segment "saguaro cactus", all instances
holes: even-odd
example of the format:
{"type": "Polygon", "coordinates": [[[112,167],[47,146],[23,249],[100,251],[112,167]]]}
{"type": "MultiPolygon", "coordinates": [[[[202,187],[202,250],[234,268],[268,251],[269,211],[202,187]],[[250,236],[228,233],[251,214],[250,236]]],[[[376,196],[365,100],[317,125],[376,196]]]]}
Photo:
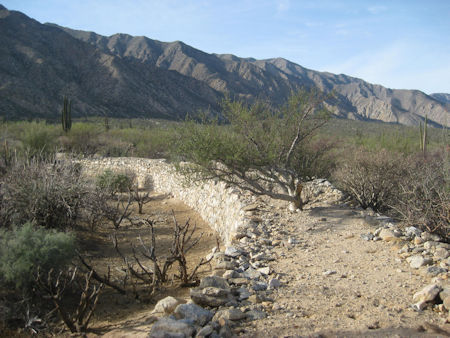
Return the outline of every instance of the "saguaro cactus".
{"type": "Polygon", "coordinates": [[[64,95],[63,103],[62,118],[61,116],[62,122],[62,127],[64,131],[64,132],[68,132],[71,128],[72,124],[71,117],[71,100],[70,100],[65,96],[64,95]]]}
{"type": "Polygon", "coordinates": [[[427,116],[426,114],[423,129],[422,127],[422,123],[419,124],[420,134],[420,142],[421,150],[425,156],[426,152],[427,138],[427,116]]]}

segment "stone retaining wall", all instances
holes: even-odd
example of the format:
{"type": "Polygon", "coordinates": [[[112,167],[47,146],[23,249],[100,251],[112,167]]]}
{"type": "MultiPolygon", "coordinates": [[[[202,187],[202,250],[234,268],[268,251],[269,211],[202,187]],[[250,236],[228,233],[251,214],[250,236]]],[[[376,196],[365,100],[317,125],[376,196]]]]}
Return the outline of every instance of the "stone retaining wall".
{"type": "Polygon", "coordinates": [[[135,173],[139,182],[144,182],[146,177],[151,176],[154,186],[153,190],[156,192],[169,194],[182,201],[187,205],[197,211],[204,220],[209,223],[212,228],[217,231],[226,245],[230,244],[233,234],[241,227],[246,227],[250,221],[246,216],[245,207],[253,202],[254,198],[235,188],[229,187],[222,182],[218,182],[211,180],[203,183],[189,184],[186,181],[176,170],[173,165],[169,164],[165,160],[153,159],[131,158],[118,158],[84,159],[79,161],[82,165],[85,174],[89,176],[95,176],[102,173],[107,169],[115,171],[131,171],[135,173]]]}

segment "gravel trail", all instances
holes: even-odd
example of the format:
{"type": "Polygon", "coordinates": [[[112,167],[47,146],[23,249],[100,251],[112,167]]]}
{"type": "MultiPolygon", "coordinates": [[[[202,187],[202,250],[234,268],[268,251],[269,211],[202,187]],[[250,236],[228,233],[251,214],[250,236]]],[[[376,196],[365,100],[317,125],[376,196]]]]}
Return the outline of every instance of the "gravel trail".
{"type": "Polygon", "coordinates": [[[449,327],[439,315],[429,310],[417,312],[411,308],[413,294],[429,282],[429,278],[421,275],[396,255],[401,243],[379,241],[365,241],[359,236],[374,230],[357,211],[342,205],[317,207],[297,213],[290,214],[279,212],[279,218],[270,229],[272,239],[281,243],[271,251],[277,259],[271,266],[283,283],[283,287],[276,290],[271,295],[273,302],[262,303],[268,314],[268,318],[247,323],[242,330],[241,335],[251,337],[349,336],[383,337],[387,336],[410,337],[441,337],[448,336],[449,327]]]}

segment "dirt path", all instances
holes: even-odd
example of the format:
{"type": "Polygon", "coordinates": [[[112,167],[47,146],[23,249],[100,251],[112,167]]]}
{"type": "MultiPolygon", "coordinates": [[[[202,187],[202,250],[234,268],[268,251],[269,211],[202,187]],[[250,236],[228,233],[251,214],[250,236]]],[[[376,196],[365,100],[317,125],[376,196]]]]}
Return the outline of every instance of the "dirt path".
{"type": "Polygon", "coordinates": [[[375,336],[379,337],[392,336],[408,337],[413,336],[437,336],[433,325],[438,325],[447,330],[438,314],[431,311],[415,312],[411,307],[413,294],[430,281],[411,269],[406,262],[399,259],[396,252],[399,248],[387,242],[368,242],[361,239],[360,235],[375,229],[366,223],[360,213],[344,206],[315,207],[296,214],[288,214],[280,210],[278,217],[268,229],[268,235],[276,242],[281,243],[270,251],[277,259],[271,266],[285,286],[273,291],[271,296],[274,302],[265,305],[265,310],[269,314],[268,318],[245,324],[241,335],[251,337],[263,337],[308,336],[320,333],[325,336],[375,336]]]}
{"type": "MultiPolygon", "coordinates": [[[[175,297],[188,300],[189,296],[189,287],[181,287],[177,282],[166,285],[153,296],[146,296],[145,292],[140,292],[140,299],[136,300],[129,296],[122,296],[112,289],[106,288],[101,297],[92,321],[90,337],[104,336],[109,337],[147,337],[154,319],[151,313],[157,301],[169,295],[175,297]]],[[[143,219],[151,219],[154,223],[157,242],[156,246],[157,256],[161,259],[167,255],[172,243],[173,223],[173,212],[178,223],[183,225],[189,220],[191,226],[196,226],[196,231],[193,238],[203,235],[198,244],[187,254],[188,266],[190,270],[218,244],[216,239],[218,235],[198,214],[181,201],[162,194],[154,193],[150,202],[144,206],[142,215],[137,215],[137,206],[133,206],[133,216],[143,219]]],[[[101,273],[106,274],[107,266],[122,267],[123,263],[111,244],[110,236],[113,231],[110,226],[98,229],[95,233],[85,232],[82,242],[86,250],[86,255],[91,263],[101,273]]],[[[138,246],[140,236],[146,244],[150,242],[150,231],[147,226],[126,224],[116,231],[122,252],[128,257],[132,257],[131,244],[138,246]]],[[[204,277],[210,273],[211,267],[207,265],[198,268],[198,278],[204,277]]],[[[121,269],[117,268],[112,270],[113,277],[121,269]]]]}
{"type": "MultiPolygon", "coordinates": [[[[258,241],[266,237],[272,244],[255,249],[276,259],[268,264],[274,272],[270,277],[277,277],[282,283],[281,287],[267,292],[270,300],[252,306],[258,306],[269,315],[265,319],[238,322],[234,327],[234,334],[247,337],[446,337],[450,331],[449,324],[444,324],[441,316],[431,310],[416,312],[411,307],[413,294],[430,282],[429,278],[422,276],[397,256],[400,244],[377,241],[364,241],[360,236],[374,230],[365,220],[361,213],[347,206],[313,205],[303,212],[289,213],[284,205],[266,201],[255,216],[265,220],[258,241]]],[[[152,304],[134,304],[116,299],[115,314],[110,307],[100,306],[99,313],[93,325],[96,333],[89,336],[104,335],[108,337],[146,337],[156,319],[151,314],[152,304]]],[[[168,212],[174,209],[182,221],[192,216],[203,232],[208,226],[193,212],[176,200],[155,199],[154,204],[148,205],[147,214],[163,224],[170,219],[168,212]]],[[[206,232],[207,239],[193,255],[201,257],[207,254],[215,242],[213,232],[206,232]]],[[[188,289],[179,289],[160,294],[158,300],[169,294],[188,300],[188,289]]],[[[241,308],[244,312],[246,305],[242,304],[241,308]]],[[[211,274],[210,270],[203,275],[211,274]]]]}

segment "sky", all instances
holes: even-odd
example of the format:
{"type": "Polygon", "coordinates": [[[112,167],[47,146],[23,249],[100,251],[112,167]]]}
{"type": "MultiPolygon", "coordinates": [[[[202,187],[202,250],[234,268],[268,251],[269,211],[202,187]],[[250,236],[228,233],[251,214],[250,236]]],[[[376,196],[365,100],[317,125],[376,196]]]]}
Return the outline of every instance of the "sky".
{"type": "Polygon", "coordinates": [[[104,35],[123,33],[169,42],[178,40],[208,53],[231,54],[259,59],[282,57],[310,69],[354,76],[375,84],[397,89],[418,89],[426,93],[450,93],[450,0],[247,0],[0,0],[1,4],[11,10],[18,10],[42,23],[49,22],[76,29],[92,31],[104,35]]]}

